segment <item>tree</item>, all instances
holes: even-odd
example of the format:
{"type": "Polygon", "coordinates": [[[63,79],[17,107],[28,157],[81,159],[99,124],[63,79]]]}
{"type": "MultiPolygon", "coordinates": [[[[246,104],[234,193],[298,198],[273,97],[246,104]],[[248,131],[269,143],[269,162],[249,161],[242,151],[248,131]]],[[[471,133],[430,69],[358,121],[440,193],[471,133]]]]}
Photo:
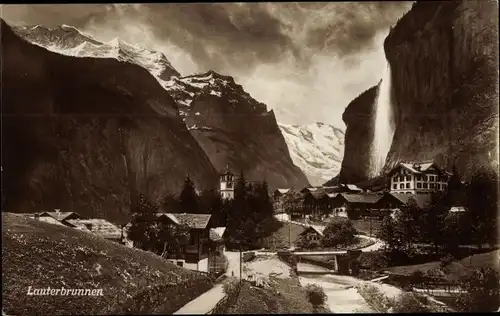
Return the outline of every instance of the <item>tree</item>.
{"type": "Polygon", "coordinates": [[[149,250],[156,247],[150,242],[154,239],[155,231],[156,212],[159,207],[147,199],[144,194],[140,194],[137,204],[133,207],[133,211],[131,221],[131,225],[128,230],[128,238],[139,248],[145,250],[149,250]]]}
{"type": "Polygon", "coordinates": [[[156,234],[154,235],[155,247],[155,252],[160,255],[165,257],[170,253],[178,253],[181,249],[182,246],[187,244],[190,236],[188,227],[184,225],[178,225],[174,224],[164,217],[157,219],[156,226],[156,234]]]}
{"type": "Polygon", "coordinates": [[[467,188],[468,198],[467,197],[468,221],[471,225],[471,234],[474,241],[478,246],[485,242],[493,244],[497,241],[497,221],[498,199],[498,174],[494,171],[478,171],[472,178],[467,188]]]}
{"type": "Polygon", "coordinates": [[[323,232],[324,237],[322,242],[324,247],[335,247],[339,245],[347,245],[352,244],[355,240],[356,229],[354,227],[351,220],[343,218],[335,218],[328,223],[323,232]]]}
{"type": "Polygon", "coordinates": [[[199,204],[199,199],[193,182],[188,175],[185,180],[183,189],[179,197],[179,204],[181,212],[186,213],[199,213],[200,209],[199,204]]]}
{"type": "Polygon", "coordinates": [[[498,272],[490,268],[484,269],[476,269],[472,274],[464,276],[460,282],[462,289],[466,291],[457,298],[456,302],[463,312],[492,312],[497,310],[500,305],[500,294],[499,287],[500,277],[498,272]]]}
{"type": "Polygon", "coordinates": [[[384,241],[384,246],[386,251],[393,252],[400,249],[400,243],[397,237],[395,226],[395,222],[391,216],[385,216],[382,221],[381,226],[377,235],[378,238],[384,241]]]}
{"type": "Polygon", "coordinates": [[[421,212],[422,214],[419,225],[420,235],[424,241],[429,242],[433,244],[435,253],[438,253],[440,247],[443,243],[443,237],[445,229],[445,220],[448,214],[450,206],[448,203],[446,196],[439,192],[436,192],[431,195],[431,200],[425,209],[421,212]]]}
{"type": "Polygon", "coordinates": [[[310,284],[305,287],[305,288],[307,296],[309,301],[313,306],[315,310],[319,307],[325,304],[327,297],[323,289],[323,288],[316,284],[310,284]]]}
{"type": "Polygon", "coordinates": [[[419,224],[418,218],[420,210],[415,199],[411,198],[401,209],[401,210],[396,218],[396,228],[395,230],[397,238],[399,238],[405,249],[407,253],[411,252],[414,242],[418,240],[419,235],[418,222],[419,224]]]}
{"type": "Polygon", "coordinates": [[[432,312],[429,308],[423,304],[422,300],[417,294],[410,292],[402,292],[397,298],[394,303],[393,312],[396,313],[416,313],[423,312],[421,313],[432,312]]]}

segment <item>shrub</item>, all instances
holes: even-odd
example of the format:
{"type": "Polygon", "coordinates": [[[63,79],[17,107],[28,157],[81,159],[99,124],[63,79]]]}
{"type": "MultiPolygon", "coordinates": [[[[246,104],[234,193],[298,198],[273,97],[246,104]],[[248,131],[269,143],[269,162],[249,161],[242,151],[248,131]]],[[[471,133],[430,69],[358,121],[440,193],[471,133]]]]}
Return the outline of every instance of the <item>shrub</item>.
{"type": "Polygon", "coordinates": [[[358,259],[362,267],[371,270],[379,270],[387,267],[388,265],[388,259],[384,252],[365,252],[360,255],[358,259]]]}
{"type": "Polygon", "coordinates": [[[394,302],[393,299],[389,298],[382,293],[376,286],[366,283],[364,283],[357,287],[358,292],[369,305],[377,311],[383,313],[387,312],[390,308],[394,306],[394,302]]]}
{"type": "Polygon", "coordinates": [[[314,284],[310,284],[305,287],[307,295],[309,301],[313,306],[314,307],[318,307],[324,305],[327,299],[327,297],[325,293],[324,292],[323,288],[318,285],[314,284]]]}
{"type": "Polygon", "coordinates": [[[229,296],[230,295],[234,294],[237,290],[240,284],[240,280],[238,278],[234,277],[230,277],[224,282],[223,286],[223,290],[225,294],[229,296]]]}
{"type": "Polygon", "coordinates": [[[424,313],[426,312],[430,312],[430,309],[422,303],[420,299],[413,293],[409,292],[405,292],[400,294],[397,298],[393,307],[393,312],[398,313],[416,313],[420,312],[424,313]]]}
{"type": "Polygon", "coordinates": [[[441,258],[440,261],[440,268],[443,269],[445,268],[453,262],[456,261],[455,257],[453,255],[449,254],[447,254],[447,255],[441,258]]]}

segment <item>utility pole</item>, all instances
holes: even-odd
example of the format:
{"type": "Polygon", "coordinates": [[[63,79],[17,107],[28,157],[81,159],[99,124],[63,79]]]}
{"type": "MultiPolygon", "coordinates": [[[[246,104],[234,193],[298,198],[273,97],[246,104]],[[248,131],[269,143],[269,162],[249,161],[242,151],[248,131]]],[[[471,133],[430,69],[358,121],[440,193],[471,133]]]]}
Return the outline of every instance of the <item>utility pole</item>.
{"type": "Polygon", "coordinates": [[[240,284],[242,281],[242,255],[241,244],[240,247],[240,284]]]}

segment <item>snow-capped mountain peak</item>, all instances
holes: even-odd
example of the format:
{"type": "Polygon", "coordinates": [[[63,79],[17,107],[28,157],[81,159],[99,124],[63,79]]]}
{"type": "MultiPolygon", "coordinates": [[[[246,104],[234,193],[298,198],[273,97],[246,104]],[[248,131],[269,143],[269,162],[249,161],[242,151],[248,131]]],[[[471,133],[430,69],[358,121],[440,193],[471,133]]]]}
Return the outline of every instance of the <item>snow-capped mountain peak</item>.
{"type": "Polygon", "coordinates": [[[344,153],[344,131],[336,127],[320,122],[302,126],[298,125],[278,124],[281,130],[287,144],[292,159],[295,165],[299,167],[306,175],[310,183],[314,185],[320,185],[334,177],[339,172],[344,153]]]}
{"type": "Polygon", "coordinates": [[[16,33],[30,42],[43,47],[49,50],[60,54],[78,57],[111,58],[130,63],[136,64],[146,69],[160,81],[162,82],[180,74],[175,70],[163,53],[148,50],[139,46],[126,43],[117,37],[106,43],[98,41],[91,36],[83,32],[72,26],[63,25],[50,29],[37,25],[36,26],[20,27],[14,29],[16,33]]]}

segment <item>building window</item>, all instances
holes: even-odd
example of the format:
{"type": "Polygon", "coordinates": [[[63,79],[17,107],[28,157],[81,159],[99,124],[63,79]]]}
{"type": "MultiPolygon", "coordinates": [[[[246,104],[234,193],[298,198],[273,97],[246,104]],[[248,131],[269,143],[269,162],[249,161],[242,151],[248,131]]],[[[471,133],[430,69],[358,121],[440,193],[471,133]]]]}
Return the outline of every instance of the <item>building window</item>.
{"type": "Polygon", "coordinates": [[[420,183],[417,183],[417,188],[420,189],[422,188],[422,183],[418,182],[420,183]]]}
{"type": "Polygon", "coordinates": [[[400,185],[400,189],[403,189],[404,188],[404,184],[402,182],[400,185]]]}
{"type": "Polygon", "coordinates": [[[439,184],[440,183],[436,184],[437,189],[440,190],[441,189],[441,185],[439,184]]]}
{"type": "Polygon", "coordinates": [[[183,267],[184,263],[183,261],[177,261],[177,265],[181,267],[183,267]]]}
{"type": "Polygon", "coordinates": [[[428,179],[426,175],[423,175],[423,181],[428,181],[428,179]]]}
{"type": "Polygon", "coordinates": [[[398,177],[396,175],[393,179],[394,182],[397,182],[398,181],[398,177]]]}
{"type": "Polygon", "coordinates": [[[404,177],[402,176],[400,176],[399,179],[400,181],[404,181],[404,177]]]}
{"type": "Polygon", "coordinates": [[[421,175],[417,175],[416,178],[417,181],[421,181],[422,179],[421,175]]]}
{"type": "Polygon", "coordinates": [[[435,183],[430,183],[430,188],[435,188],[435,183]]]}
{"type": "Polygon", "coordinates": [[[423,188],[426,189],[428,188],[428,184],[427,183],[423,183],[423,188]]]}
{"type": "Polygon", "coordinates": [[[397,189],[397,184],[393,184],[393,189],[397,189]]]}
{"type": "Polygon", "coordinates": [[[408,181],[412,181],[412,175],[408,175],[407,179],[408,177],[408,181]]]}
{"type": "Polygon", "coordinates": [[[410,183],[406,183],[406,188],[410,188],[410,183]]]}

